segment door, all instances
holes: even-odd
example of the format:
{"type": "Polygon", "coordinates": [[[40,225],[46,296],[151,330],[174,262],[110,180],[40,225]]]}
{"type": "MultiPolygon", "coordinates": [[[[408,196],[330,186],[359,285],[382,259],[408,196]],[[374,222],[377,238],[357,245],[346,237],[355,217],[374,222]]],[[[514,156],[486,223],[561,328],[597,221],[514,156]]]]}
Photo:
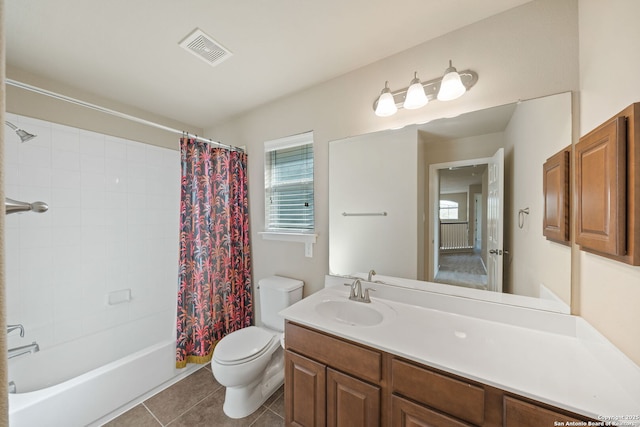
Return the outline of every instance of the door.
{"type": "Polygon", "coordinates": [[[380,427],[380,388],[334,370],[327,367],[327,427],[380,427]]]}
{"type": "Polygon", "coordinates": [[[487,284],[490,291],[502,292],[503,276],[503,254],[504,192],[504,149],[500,148],[490,160],[488,164],[488,186],[487,209],[487,284]]]}
{"type": "Polygon", "coordinates": [[[326,423],[326,367],[322,364],[287,350],[285,354],[285,396],[285,420],[287,426],[304,427],[324,427],[326,423]]]}

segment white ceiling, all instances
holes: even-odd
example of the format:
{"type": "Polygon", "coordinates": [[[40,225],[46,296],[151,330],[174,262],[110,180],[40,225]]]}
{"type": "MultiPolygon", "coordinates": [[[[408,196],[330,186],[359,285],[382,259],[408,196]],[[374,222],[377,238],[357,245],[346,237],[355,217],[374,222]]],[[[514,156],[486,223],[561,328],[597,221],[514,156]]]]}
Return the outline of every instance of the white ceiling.
{"type": "Polygon", "coordinates": [[[157,114],[202,128],[208,127],[281,97],[328,80],[482,19],[530,1],[526,0],[327,0],[320,1],[300,0],[108,0],[6,0],[5,7],[6,49],[8,66],[157,114]],[[233,56],[216,67],[212,67],[179,47],[177,43],[198,27],[232,52],[233,56]]]}

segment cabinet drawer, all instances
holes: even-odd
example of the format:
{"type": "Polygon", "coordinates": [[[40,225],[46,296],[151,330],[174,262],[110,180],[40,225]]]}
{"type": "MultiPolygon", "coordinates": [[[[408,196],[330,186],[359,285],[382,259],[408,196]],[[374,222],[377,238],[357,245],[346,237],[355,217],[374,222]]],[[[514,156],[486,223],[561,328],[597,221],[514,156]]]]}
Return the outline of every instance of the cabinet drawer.
{"type": "Polygon", "coordinates": [[[285,326],[285,344],[287,349],[292,350],[339,370],[347,372],[362,379],[377,383],[381,380],[381,374],[382,356],[380,352],[370,349],[291,323],[287,322],[285,326]]]}
{"type": "Polygon", "coordinates": [[[430,370],[418,367],[394,358],[392,362],[392,388],[393,392],[400,394],[463,420],[480,425],[484,422],[485,393],[483,388],[464,381],[440,374],[430,370]]]}
{"type": "Polygon", "coordinates": [[[549,409],[527,402],[507,396],[504,396],[504,427],[553,427],[558,422],[565,422],[572,421],[576,422],[583,421],[549,409]]]}
{"type": "Polygon", "coordinates": [[[452,418],[396,396],[392,396],[392,425],[395,427],[472,427],[471,425],[452,418]]]}

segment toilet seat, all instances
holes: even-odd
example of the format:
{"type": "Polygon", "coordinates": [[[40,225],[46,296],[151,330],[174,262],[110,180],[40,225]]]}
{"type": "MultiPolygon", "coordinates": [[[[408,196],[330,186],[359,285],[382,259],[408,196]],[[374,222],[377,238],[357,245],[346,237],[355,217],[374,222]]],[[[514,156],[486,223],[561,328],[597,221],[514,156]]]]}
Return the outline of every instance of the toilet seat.
{"type": "Polygon", "coordinates": [[[248,362],[259,357],[268,350],[275,339],[278,339],[275,334],[257,326],[250,326],[245,328],[235,331],[223,338],[215,347],[213,357],[218,364],[225,365],[234,365],[248,362]]]}

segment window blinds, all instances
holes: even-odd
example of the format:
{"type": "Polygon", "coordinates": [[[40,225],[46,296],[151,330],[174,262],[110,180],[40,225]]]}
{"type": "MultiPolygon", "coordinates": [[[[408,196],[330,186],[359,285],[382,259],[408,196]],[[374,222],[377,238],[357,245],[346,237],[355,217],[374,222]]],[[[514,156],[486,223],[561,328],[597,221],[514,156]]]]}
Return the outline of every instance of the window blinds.
{"type": "Polygon", "coordinates": [[[314,229],[314,184],[313,165],[314,161],[313,144],[313,132],[306,133],[265,143],[265,226],[267,230],[300,231],[310,231],[314,229]]]}

